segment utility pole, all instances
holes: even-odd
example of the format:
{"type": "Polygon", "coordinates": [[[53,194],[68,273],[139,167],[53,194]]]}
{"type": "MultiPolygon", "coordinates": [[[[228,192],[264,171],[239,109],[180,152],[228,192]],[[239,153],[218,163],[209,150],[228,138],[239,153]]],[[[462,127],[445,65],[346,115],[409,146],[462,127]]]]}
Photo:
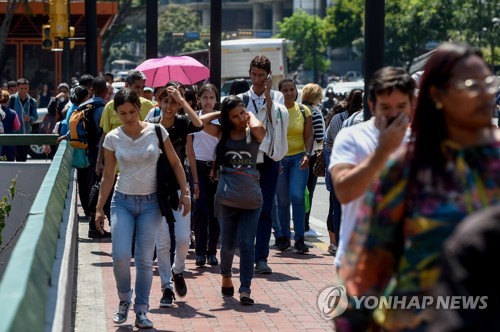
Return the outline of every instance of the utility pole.
{"type": "MultiPolygon", "coordinates": [[[[367,91],[369,81],[375,72],[379,69],[384,66],[384,51],[385,37],[384,33],[385,23],[385,0],[365,0],[365,39],[364,43],[365,47],[364,54],[364,69],[365,91],[367,91]]],[[[364,108],[364,119],[367,120],[371,117],[371,114],[367,104],[367,93],[365,93],[364,108]]]]}
{"type": "Polygon", "coordinates": [[[146,3],[146,59],[154,58],[158,57],[158,0],[147,0],[146,3]]]}
{"type": "Polygon", "coordinates": [[[313,0],[314,4],[313,5],[314,19],[313,24],[313,36],[314,34],[313,41],[313,50],[311,53],[313,57],[313,79],[314,83],[318,83],[318,78],[317,57],[317,22],[316,1],[318,0],[313,0]]]}
{"type": "Polygon", "coordinates": [[[221,34],[222,26],[221,22],[222,12],[222,0],[211,0],[210,13],[210,40],[209,59],[210,67],[210,81],[218,90],[220,93],[221,85],[221,34]]]}
{"type": "Polygon", "coordinates": [[[97,55],[97,27],[96,0],[85,0],[85,8],[86,30],[86,74],[90,74],[94,76],[98,76],[97,55]]]}
{"type": "Polygon", "coordinates": [[[67,38],[66,36],[63,40],[62,65],[62,81],[68,83],[71,87],[71,52],[69,39],[70,35],[70,27],[71,23],[70,16],[71,18],[70,11],[70,0],[67,0],[67,15],[68,23],[67,30],[68,28],[67,34],[67,38]]]}

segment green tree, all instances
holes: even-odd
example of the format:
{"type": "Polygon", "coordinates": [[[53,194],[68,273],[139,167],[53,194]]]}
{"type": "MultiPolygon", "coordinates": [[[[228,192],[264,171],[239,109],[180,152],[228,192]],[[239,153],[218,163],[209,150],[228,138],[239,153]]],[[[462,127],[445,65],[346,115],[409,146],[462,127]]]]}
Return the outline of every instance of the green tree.
{"type": "Polygon", "coordinates": [[[455,0],[452,11],[455,30],[451,32],[451,36],[454,40],[465,41],[479,48],[484,48],[484,53],[487,60],[493,65],[499,61],[500,55],[498,51],[500,36],[500,24],[498,20],[500,17],[500,0],[455,0]]]}
{"type": "Polygon", "coordinates": [[[114,58],[110,58],[112,54],[112,46],[115,44],[116,40],[127,27],[125,23],[126,18],[133,12],[137,11],[140,7],[144,11],[144,5],[141,1],[125,0],[119,0],[119,10],[112,23],[105,33],[103,37],[102,52],[102,62],[104,66],[114,58]]]}
{"type": "Polygon", "coordinates": [[[0,75],[3,71],[4,66],[5,68],[5,63],[7,59],[6,54],[6,45],[5,41],[7,40],[7,36],[10,30],[11,23],[15,12],[20,3],[23,3],[25,7],[24,10],[26,12],[31,12],[29,5],[27,0],[20,1],[16,0],[7,0],[6,8],[6,12],[3,20],[0,26],[0,40],[3,40],[5,42],[0,42],[0,68],[3,70],[0,70],[0,75]]]}
{"type": "Polygon", "coordinates": [[[188,41],[183,38],[177,38],[172,36],[173,33],[183,33],[191,31],[201,32],[201,26],[200,19],[196,12],[195,12],[188,7],[174,4],[169,4],[166,10],[159,18],[159,52],[164,55],[176,55],[181,52],[207,48],[207,44],[203,40],[193,41],[188,41]]]}
{"type": "Polygon", "coordinates": [[[386,3],[385,32],[385,64],[406,66],[409,68],[413,58],[425,52],[425,47],[428,42],[441,42],[449,39],[448,31],[451,30],[453,24],[452,13],[449,9],[453,7],[452,0],[399,0],[386,3]]]}
{"type": "Polygon", "coordinates": [[[364,6],[364,0],[340,0],[335,1],[334,5],[327,10],[327,16],[325,17],[326,25],[326,34],[329,46],[333,48],[353,46],[356,41],[362,40],[363,36],[364,6]]]}
{"type": "Polygon", "coordinates": [[[146,30],[144,25],[134,25],[136,26],[128,25],[123,25],[120,30],[120,33],[114,38],[114,42],[111,47],[109,51],[108,63],[110,63],[116,59],[123,59],[135,61],[142,60],[144,59],[138,59],[132,54],[136,53],[131,49],[133,43],[144,43],[145,38],[146,34],[146,30]]]}
{"type": "Polygon", "coordinates": [[[326,51],[326,26],[325,21],[317,16],[310,15],[300,9],[291,16],[286,18],[277,24],[281,32],[275,37],[285,38],[293,42],[288,51],[289,63],[291,68],[298,68],[302,63],[305,70],[314,70],[314,57],[316,57],[317,70],[319,74],[327,72],[331,62],[325,57],[326,51]]]}

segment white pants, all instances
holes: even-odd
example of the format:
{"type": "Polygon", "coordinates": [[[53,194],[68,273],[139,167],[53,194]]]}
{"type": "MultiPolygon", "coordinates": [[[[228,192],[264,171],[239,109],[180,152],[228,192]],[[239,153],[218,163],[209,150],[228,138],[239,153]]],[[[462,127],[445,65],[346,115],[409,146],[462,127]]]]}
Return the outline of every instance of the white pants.
{"type": "Polygon", "coordinates": [[[185,270],[185,261],[187,256],[190,243],[190,233],[191,229],[190,225],[191,215],[190,211],[185,217],[182,216],[182,212],[180,211],[173,210],[173,214],[176,221],[174,224],[175,242],[175,253],[173,266],[171,266],[170,256],[171,240],[168,225],[164,217],[162,218],[162,222],[157,237],[156,244],[158,269],[161,280],[161,287],[162,291],[166,288],[172,289],[172,279],[171,268],[177,275],[185,270]]]}

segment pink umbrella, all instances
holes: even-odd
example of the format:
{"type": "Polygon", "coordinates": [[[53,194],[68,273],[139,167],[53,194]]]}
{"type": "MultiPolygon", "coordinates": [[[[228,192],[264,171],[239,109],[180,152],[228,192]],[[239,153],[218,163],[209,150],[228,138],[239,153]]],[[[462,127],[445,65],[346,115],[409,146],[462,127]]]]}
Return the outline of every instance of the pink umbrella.
{"type": "Polygon", "coordinates": [[[146,86],[155,87],[165,86],[166,83],[173,80],[185,84],[194,84],[209,77],[210,73],[209,69],[192,57],[186,56],[167,56],[162,58],[155,58],[149,59],[140,64],[140,65],[135,69],[144,73],[146,77],[146,86]]]}

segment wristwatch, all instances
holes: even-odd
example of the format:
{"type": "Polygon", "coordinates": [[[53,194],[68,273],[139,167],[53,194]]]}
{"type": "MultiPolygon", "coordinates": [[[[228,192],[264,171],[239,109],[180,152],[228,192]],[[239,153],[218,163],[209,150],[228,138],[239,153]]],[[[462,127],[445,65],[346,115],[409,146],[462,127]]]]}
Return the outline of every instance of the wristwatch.
{"type": "Polygon", "coordinates": [[[311,156],[311,153],[307,152],[305,154],[310,160],[311,156]]]}

